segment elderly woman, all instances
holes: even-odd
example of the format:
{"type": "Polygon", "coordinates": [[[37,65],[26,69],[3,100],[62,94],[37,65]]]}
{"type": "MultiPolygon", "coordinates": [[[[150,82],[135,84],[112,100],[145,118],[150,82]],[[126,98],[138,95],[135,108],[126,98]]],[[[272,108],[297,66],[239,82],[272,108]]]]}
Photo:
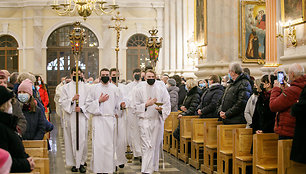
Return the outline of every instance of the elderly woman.
{"type": "Polygon", "coordinates": [[[35,165],[34,161],[33,160],[29,155],[25,153],[24,147],[22,143],[21,139],[16,132],[17,132],[16,127],[18,118],[12,115],[12,109],[11,100],[14,96],[13,92],[9,92],[5,87],[1,86],[0,87],[0,142],[0,148],[1,148],[9,152],[11,156],[12,160],[11,172],[13,173],[22,172],[30,172],[34,169],[35,165]]]}
{"type": "MultiPolygon", "coordinates": [[[[186,81],[186,86],[187,94],[184,100],[183,104],[180,109],[183,111],[182,113],[178,115],[178,119],[179,119],[183,116],[187,116],[196,115],[196,110],[200,102],[200,94],[201,92],[199,88],[198,87],[197,81],[193,79],[190,79],[186,81]]],[[[179,124],[178,126],[174,132],[173,134],[175,138],[179,140],[180,125],[179,127],[179,124]]]]}

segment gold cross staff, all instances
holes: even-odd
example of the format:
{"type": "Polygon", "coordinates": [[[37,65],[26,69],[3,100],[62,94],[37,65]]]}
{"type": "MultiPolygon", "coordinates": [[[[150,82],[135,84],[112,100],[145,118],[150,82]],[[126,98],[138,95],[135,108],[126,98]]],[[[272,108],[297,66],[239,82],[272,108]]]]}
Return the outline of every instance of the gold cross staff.
{"type": "Polygon", "coordinates": [[[121,18],[120,16],[120,12],[117,12],[116,16],[112,17],[111,20],[116,22],[114,26],[109,26],[109,28],[112,28],[116,30],[116,36],[117,34],[116,41],[116,49],[115,47],[116,55],[116,86],[118,86],[118,80],[119,80],[118,78],[119,74],[118,63],[118,59],[119,45],[120,33],[122,30],[126,30],[129,28],[127,27],[121,27],[122,22],[126,20],[125,18],[121,18]]]}

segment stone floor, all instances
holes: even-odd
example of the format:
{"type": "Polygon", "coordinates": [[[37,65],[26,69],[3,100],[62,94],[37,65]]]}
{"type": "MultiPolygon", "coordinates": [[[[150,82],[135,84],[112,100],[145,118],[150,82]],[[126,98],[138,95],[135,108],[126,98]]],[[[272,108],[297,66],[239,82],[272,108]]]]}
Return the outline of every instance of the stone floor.
{"type": "MultiPolygon", "coordinates": [[[[50,174],[72,174],[69,167],[65,165],[65,153],[64,142],[62,134],[62,130],[60,126],[60,121],[59,117],[54,114],[51,114],[51,120],[55,127],[51,134],[50,140],[51,150],[49,153],[50,161],[50,174]]],[[[160,160],[160,171],[155,173],[168,174],[189,174],[202,173],[172,156],[165,152],[164,155],[165,162],[164,163],[165,169],[163,166],[162,160],[160,160]]],[[[126,164],[123,169],[119,169],[116,173],[123,174],[135,174],[141,173],[141,163],[137,160],[133,160],[133,162],[126,164]]],[[[91,144],[89,141],[88,145],[89,149],[88,148],[87,173],[93,174],[90,169],[91,149],[91,144]]]]}

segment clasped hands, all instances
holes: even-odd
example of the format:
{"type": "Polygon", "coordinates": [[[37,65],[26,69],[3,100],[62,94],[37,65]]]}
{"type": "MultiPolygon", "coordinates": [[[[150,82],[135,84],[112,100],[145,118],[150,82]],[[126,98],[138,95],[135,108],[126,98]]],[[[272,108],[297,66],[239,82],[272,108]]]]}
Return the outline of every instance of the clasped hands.
{"type": "MultiPolygon", "coordinates": [[[[151,99],[153,98],[149,98],[146,103],[145,106],[146,107],[148,107],[154,105],[157,101],[157,99],[155,98],[151,99]]],[[[161,112],[163,108],[159,106],[155,107],[156,110],[161,112]]]]}
{"type": "Polygon", "coordinates": [[[225,112],[221,111],[220,114],[219,114],[222,119],[226,119],[227,118],[225,114],[225,112]]]}

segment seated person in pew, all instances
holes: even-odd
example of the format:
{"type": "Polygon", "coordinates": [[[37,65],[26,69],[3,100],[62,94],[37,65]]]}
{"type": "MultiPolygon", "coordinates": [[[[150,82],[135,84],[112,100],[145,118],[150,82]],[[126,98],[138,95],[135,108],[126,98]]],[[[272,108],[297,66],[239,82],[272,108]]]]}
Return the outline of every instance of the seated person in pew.
{"type": "Polygon", "coordinates": [[[198,107],[197,110],[198,115],[199,113],[200,118],[216,118],[218,117],[216,112],[217,108],[217,104],[218,104],[224,92],[224,88],[220,83],[220,78],[216,75],[211,75],[209,78],[208,83],[209,81],[209,86],[208,88],[203,94],[201,98],[201,102],[198,107]]]}
{"type": "Polygon", "coordinates": [[[45,132],[46,125],[44,115],[42,114],[42,110],[37,106],[37,102],[33,96],[33,92],[32,88],[33,84],[29,79],[27,79],[23,81],[22,82],[18,88],[18,99],[22,104],[22,110],[24,115],[25,115],[27,122],[27,127],[26,131],[23,135],[23,139],[26,140],[42,140],[44,136],[45,132]]]}
{"type": "Polygon", "coordinates": [[[177,112],[178,110],[178,103],[179,97],[178,95],[179,89],[176,85],[176,81],[172,78],[170,78],[169,80],[168,78],[167,85],[167,90],[170,96],[171,110],[171,112],[177,112]]]}
{"type": "Polygon", "coordinates": [[[0,148],[0,173],[3,174],[9,174],[10,172],[10,171],[12,164],[12,160],[10,155],[9,152],[8,152],[5,150],[0,148]]]}
{"type": "Polygon", "coordinates": [[[302,91],[298,101],[298,103],[294,104],[291,109],[291,115],[295,117],[296,119],[296,124],[292,145],[292,147],[290,159],[296,162],[306,164],[306,149],[305,151],[306,143],[305,133],[306,131],[305,123],[306,121],[305,111],[306,105],[306,87],[304,87],[303,91],[302,91]]]}
{"type": "Polygon", "coordinates": [[[18,119],[16,116],[12,115],[12,109],[11,100],[14,96],[14,92],[9,92],[5,87],[1,86],[0,87],[0,142],[0,148],[1,148],[9,152],[11,156],[12,160],[11,172],[30,172],[34,169],[35,165],[33,158],[29,157],[29,155],[25,153],[24,147],[22,143],[21,137],[17,134],[17,130],[16,128],[18,119]]]}
{"type": "MultiPolygon", "coordinates": [[[[183,111],[183,112],[178,115],[178,119],[182,117],[183,116],[187,116],[196,115],[196,110],[200,102],[200,95],[201,91],[198,87],[197,85],[197,81],[193,79],[189,79],[188,81],[187,79],[186,86],[187,94],[184,100],[183,104],[180,109],[183,111]]],[[[174,132],[173,135],[178,141],[180,138],[180,125],[178,125],[178,126],[174,132]]]]}
{"type": "Polygon", "coordinates": [[[281,83],[275,80],[273,89],[272,90],[270,100],[270,108],[272,112],[276,112],[278,113],[275,119],[275,125],[274,129],[275,133],[279,134],[279,139],[292,139],[294,135],[294,131],[296,122],[296,118],[291,115],[290,112],[292,105],[296,103],[302,91],[306,84],[306,75],[304,75],[304,67],[301,65],[296,63],[289,66],[288,73],[289,80],[290,84],[290,87],[288,86],[286,81],[284,79],[281,83]]]}
{"type": "Polygon", "coordinates": [[[238,63],[232,63],[229,67],[229,74],[231,78],[229,85],[226,89],[224,94],[221,100],[221,104],[218,109],[218,112],[217,112],[224,124],[245,124],[246,122],[245,118],[244,117],[244,112],[247,102],[249,98],[252,93],[252,88],[250,84],[250,80],[248,76],[243,73],[242,72],[242,68],[240,64],[238,63]]]}

